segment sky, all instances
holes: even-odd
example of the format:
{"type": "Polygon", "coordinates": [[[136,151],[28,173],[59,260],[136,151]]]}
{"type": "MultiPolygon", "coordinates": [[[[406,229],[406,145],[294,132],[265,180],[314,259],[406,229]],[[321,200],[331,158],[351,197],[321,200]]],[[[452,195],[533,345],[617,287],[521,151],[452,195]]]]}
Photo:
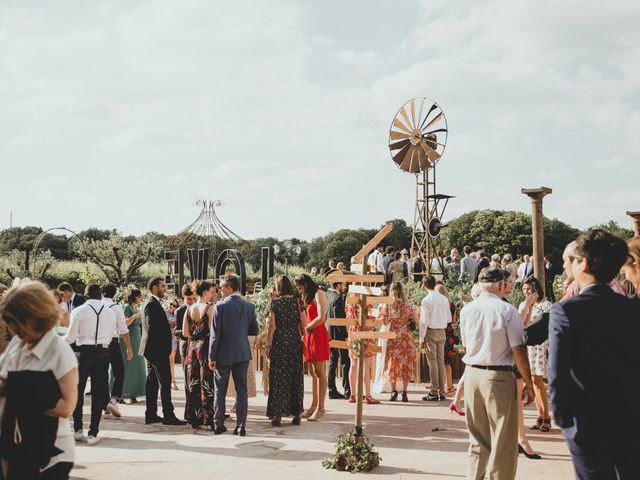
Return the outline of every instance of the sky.
{"type": "Polygon", "coordinates": [[[39,2],[0,2],[0,228],[8,228],[11,211],[14,226],[66,227],[76,231],[91,227],[115,228],[127,234],[157,231],[172,235],[197,218],[196,198],[223,200],[217,214],[225,224],[245,239],[269,236],[309,239],[343,228],[374,228],[395,217],[412,221],[415,201],[415,177],[398,169],[391,159],[387,143],[389,126],[400,106],[413,97],[430,97],[443,108],[450,129],[446,149],[437,167],[438,193],[454,195],[443,217],[445,221],[472,209],[530,210],[530,202],[519,189],[546,186],[554,190],[544,201],[544,214],[582,228],[610,220],[631,227],[626,210],[640,210],[640,28],[640,5],[634,0],[609,2],[528,0],[446,1],[349,1],[237,0],[233,2],[152,0],[39,2]]]}

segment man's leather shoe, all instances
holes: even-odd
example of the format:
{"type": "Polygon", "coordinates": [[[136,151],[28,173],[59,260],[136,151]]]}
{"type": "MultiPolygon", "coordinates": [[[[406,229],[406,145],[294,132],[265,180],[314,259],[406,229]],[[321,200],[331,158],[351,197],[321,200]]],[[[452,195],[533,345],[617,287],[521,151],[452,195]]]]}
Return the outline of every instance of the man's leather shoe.
{"type": "Polygon", "coordinates": [[[165,420],[161,417],[157,415],[156,415],[152,417],[146,417],[145,420],[145,424],[163,423],[164,421],[165,420]]]}
{"type": "Polygon", "coordinates": [[[246,431],[244,427],[241,427],[237,426],[234,430],[233,434],[236,435],[242,436],[242,437],[246,436],[246,431]]]}
{"type": "Polygon", "coordinates": [[[165,419],[162,422],[163,425],[180,426],[186,425],[188,423],[185,421],[180,420],[176,417],[173,418],[165,419]]]}
{"type": "Polygon", "coordinates": [[[216,427],[214,430],[214,434],[218,435],[223,433],[227,431],[227,428],[224,426],[220,426],[222,427],[216,427]]]}
{"type": "Polygon", "coordinates": [[[337,392],[330,392],[329,394],[329,398],[332,399],[343,399],[345,398],[344,395],[341,394],[337,392]]]}

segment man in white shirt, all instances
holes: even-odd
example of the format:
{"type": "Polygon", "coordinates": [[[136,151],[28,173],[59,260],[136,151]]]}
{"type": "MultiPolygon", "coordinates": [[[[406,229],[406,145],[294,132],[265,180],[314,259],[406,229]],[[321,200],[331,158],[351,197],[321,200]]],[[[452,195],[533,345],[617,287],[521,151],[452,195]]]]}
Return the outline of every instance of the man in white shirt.
{"type": "MultiPolygon", "coordinates": [[[[85,294],[88,299],[84,304],[74,309],[71,314],[69,329],[65,337],[66,341],[71,345],[75,342],[79,373],[78,396],[77,404],[73,415],[75,436],[76,441],[84,441],[82,414],[84,395],[87,379],[91,376],[91,418],[88,436],[86,440],[88,445],[94,445],[99,442],[98,433],[102,411],[108,400],[109,393],[108,384],[109,349],[113,334],[117,327],[117,318],[114,312],[103,304],[101,300],[101,287],[96,284],[88,284],[85,290],[85,294]]],[[[118,330],[120,334],[129,333],[126,327],[118,330]]]]}
{"type": "Polygon", "coordinates": [[[124,313],[122,307],[113,300],[117,292],[117,287],[111,283],[107,283],[102,286],[103,304],[108,308],[116,315],[117,325],[117,329],[114,330],[112,339],[109,345],[109,351],[110,357],[109,361],[113,373],[114,381],[111,391],[111,397],[105,406],[105,413],[110,414],[120,419],[121,415],[117,403],[121,398],[124,385],[125,368],[120,348],[119,337],[119,332],[124,330],[128,333],[121,335],[127,349],[127,359],[133,358],[133,354],[129,335],[124,313]]]}
{"type": "Polygon", "coordinates": [[[523,336],[523,325],[517,310],[510,304],[502,300],[506,286],[503,270],[486,268],[480,272],[478,284],[481,292],[478,298],[468,304],[461,310],[460,319],[461,340],[467,351],[462,361],[466,364],[465,377],[465,394],[466,416],[470,439],[467,478],[482,479],[487,474],[489,478],[515,479],[518,453],[518,424],[516,382],[513,372],[515,363],[524,381],[522,397],[526,405],[532,402],[534,396],[527,353],[523,336]]]}
{"type": "Polygon", "coordinates": [[[420,327],[420,337],[421,345],[427,349],[427,356],[431,386],[430,393],[422,399],[428,401],[445,400],[445,375],[444,352],[447,325],[451,320],[451,313],[449,301],[445,296],[434,290],[436,285],[436,277],[429,275],[424,278],[423,286],[428,292],[421,304],[420,327]]]}
{"type": "Polygon", "coordinates": [[[382,272],[383,264],[382,266],[383,254],[383,247],[379,244],[374,251],[369,255],[367,263],[371,271],[376,272],[382,272]]]}

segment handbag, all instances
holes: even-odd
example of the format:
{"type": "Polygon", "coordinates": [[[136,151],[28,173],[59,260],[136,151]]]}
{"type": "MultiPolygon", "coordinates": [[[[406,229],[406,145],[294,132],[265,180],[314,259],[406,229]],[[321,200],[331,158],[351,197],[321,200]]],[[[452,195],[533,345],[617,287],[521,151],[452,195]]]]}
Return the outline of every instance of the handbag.
{"type": "MultiPolygon", "coordinates": [[[[303,335],[302,342],[303,358],[306,362],[311,356],[311,354],[310,349],[306,341],[305,342],[304,333],[303,335]]],[[[306,332],[305,326],[302,323],[302,312],[299,299],[298,301],[297,299],[297,304],[299,313],[299,317],[301,329],[302,332],[306,332]]]]}
{"type": "Polygon", "coordinates": [[[529,346],[534,346],[542,344],[548,339],[549,329],[549,322],[550,314],[547,312],[542,314],[540,320],[527,326],[524,330],[525,344],[529,346]]]}

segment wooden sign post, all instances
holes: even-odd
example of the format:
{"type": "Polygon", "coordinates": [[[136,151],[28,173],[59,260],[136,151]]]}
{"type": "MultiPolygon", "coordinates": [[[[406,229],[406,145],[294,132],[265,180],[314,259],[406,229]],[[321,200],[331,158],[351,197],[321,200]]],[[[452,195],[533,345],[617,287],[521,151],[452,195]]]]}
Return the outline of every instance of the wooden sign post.
{"type": "MultiPolygon", "coordinates": [[[[349,291],[353,296],[347,297],[347,303],[359,305],[359,319],[342,319],[332,318],[328,320],[328,325],[359,326],[359,331],[354,333],[351,337],[356,341],[361,341],[365,339],[390,338],[396,338],[395,332],[386,332],[366,331],[366,327],[380,327],[382,322],[367,320],[368,305],[381,304],[388,304],[393,302],[393,298],[382,296],[383,292],[381,288],[365,285],[384,282],[384,275],[366,275],[368,255],[393,228],[393,224],[386,224],[352,259],[352,271],[356,270],[357,274],[346,274],[337,272],[329,275],[327,279],[330,284],[338,282],[350,283],[349,291]]],[[[359,438],[363,436],[363,409],[365,352],[378,352],[382,349],[376,345],[361,345],[358,352],[356,396],[355,435],[359,438]]],[[[332,340],[331,347],[342,349],[350,348],[348,342],[332,340]]]]}

